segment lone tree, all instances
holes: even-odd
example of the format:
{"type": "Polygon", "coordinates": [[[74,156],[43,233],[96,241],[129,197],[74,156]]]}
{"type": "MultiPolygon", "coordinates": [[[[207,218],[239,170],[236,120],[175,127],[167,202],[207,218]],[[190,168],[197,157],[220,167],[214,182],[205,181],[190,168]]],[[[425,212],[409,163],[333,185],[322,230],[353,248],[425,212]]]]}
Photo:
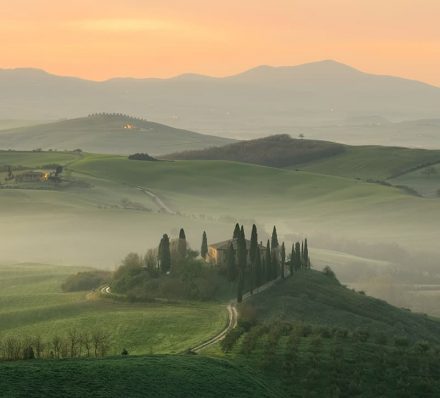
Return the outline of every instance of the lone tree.
{"type": "Polygon", "coordinates": [[[281,265],[280,263],[281,269],[281,278],[284,279],[285,279],[285,267],[286,253],[284,241],[281,246],[280,255],[281,265]]]}
{"type": "Polygon", "coordinates": [[[301,262],[301,246],[299,242],[296,242],[295,245],[295,250],[294,265],[294,269],[295,271],[299,271],[300,270],[302,265],[301,262]]]}
{"type": "Polygon", "coordinates": [[[180,229],[178,244],[177,253],[178,251],[179,260],[181,260],[185,259],[187,252],[187,245],[186,236],[183,228],[180,229]]]}
{"type": "Polygon", "coordinates": [[[290,275],[292,275],[295,269],[295,255],[296,257],[295,248],[295,243],[293,243],[292,246],[291,250],[290,261],[289,265],[290,275]]]}
{"type": "Polygon", "coordinates": [[[164,234],[161,240],[159,247],[159,265],[162,273],[166,273],[170,271],[171,265],[171,261],[170,242],[169,238],[167,234],[164,234]]]}
{"type": "Polygon", "coordinates": [[[207,255],[208,253],[208,249],[207,236],[206,231],[204,231],[202,236],[201,253],[202,258],[206,260],[207,255]]]}

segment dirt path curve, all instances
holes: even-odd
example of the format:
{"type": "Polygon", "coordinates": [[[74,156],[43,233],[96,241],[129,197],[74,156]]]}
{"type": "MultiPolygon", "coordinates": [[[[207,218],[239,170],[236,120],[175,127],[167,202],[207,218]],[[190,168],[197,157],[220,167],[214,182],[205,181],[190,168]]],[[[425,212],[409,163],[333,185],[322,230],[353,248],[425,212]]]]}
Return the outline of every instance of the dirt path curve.
{"type": "MultiPolygon", "coordinates": [[[[238,322],[238,313],[236,307],[236,303],[234,302],[227,306],[229,317],[227,326],[219,333],[213,337],[197,346],[190,349],[189,351],[197,353],[208,347],[213,345],[223,340],[228,332],[236,327],[238,322]]],[[[249,292],[243,295],[243,302],[251,297],[264,291],[270,288],[276,284],[280,279],[279,278],[263,285],[256,289],[254,289],[253,294],[249,292]]]]}
{"type": "Polygon", "coordinates": [[[155,194],[149,190],[140,186],[136,186],[136,188],[147,195],[151,197],[158,207],[166,213],[172,215],[176,215],[177,213],[165,204],[160,197],[159,197],[155,194]]]}

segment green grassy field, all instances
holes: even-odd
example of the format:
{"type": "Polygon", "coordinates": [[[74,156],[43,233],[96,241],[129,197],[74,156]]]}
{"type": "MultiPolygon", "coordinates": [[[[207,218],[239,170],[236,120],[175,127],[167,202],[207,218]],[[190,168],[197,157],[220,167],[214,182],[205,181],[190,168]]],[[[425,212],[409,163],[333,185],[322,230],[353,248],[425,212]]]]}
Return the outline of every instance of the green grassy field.
{"type": "Polygon", "coordinates": [[[110,332],[111,338],[110,354],[119,354],[124,347],[132,354],[161,353],[174,353],[182,351],[210,337],[223,328],[227,318],[227,312],[223,304],[186,303],[164,304],[134,304],[115,302],[110,299],[98,299],[86,292],[76,293],[63,293],[60,286],[68,276],[84,269],[77,267],[68,267],[32,264],[0,265],[0,339],[9,336],[41,336],[46,342],[55,334],[64,335],[71,329],[91,331],[96,328],[110,332]]]}
{"type": "Polygon", "coordinates": [[[408,186],[415,190],[423,196],[427,197],[440,198],[440,163],[432,166],[428,166],[405,174],[396,178],[390,180],[391,183],[395,185],[403,185],[408,186]]]}
{"type": "Polygon", "coordinates": [[[355,178],[379,180],[385,180],[396,175],[400,174],[424,164],[434,162],[440,162],[440,151],[434,150],[413,149],[388,147],[370,146],[360,146],[358,147],[347,147],[347,150],[343,153],[307,164],[297,166],[296,168],[312,172],[355,178]]]}
{"type": "Polygon", "coordinates": [[[70,152],[40,152],[18,151],[0,151],[0,166],[14,166],[12,167],[21,166],[31,168],[39,168],[45,165],[52,164],[59,164],[64,165],[81,157],[81,154],[70,152]]]}
{"type": "Polygon", "coordinates": [[[268,384],[260,373],[247,367],[239,367],[226,360],[194,356],[152,356],[148,357],[111,358],[100,360],[78,360],[19,362],[2,364],[0,368],[0,391],[4,397],[58,397],[62,396],[77,397],[99,397],[106,398],[126,396],[130,397],[173,398],[201,397],[208,398],[221,398],[228,396],[239,398],[283,398],[283,393],[268,384]]]}

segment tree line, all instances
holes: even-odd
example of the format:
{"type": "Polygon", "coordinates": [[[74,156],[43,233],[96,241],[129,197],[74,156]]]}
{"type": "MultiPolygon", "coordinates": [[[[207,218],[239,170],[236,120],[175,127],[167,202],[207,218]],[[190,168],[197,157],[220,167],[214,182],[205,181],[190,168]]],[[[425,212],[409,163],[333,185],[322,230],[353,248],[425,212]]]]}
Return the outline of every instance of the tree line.
{"type": "Polygon", "coordinates": [[[107,355],[111,347],[111,334],[101,329],[96,329],[89,331],[75,329],[71,329],[64,335],[55,334],[50,338],[43,339],[40,335],[30,336],[17,336],[11,335],[0,338],[0,360],[5,361],[37,359],[58,359],[69,358],[92,357],[103,357],[107,355]]]}

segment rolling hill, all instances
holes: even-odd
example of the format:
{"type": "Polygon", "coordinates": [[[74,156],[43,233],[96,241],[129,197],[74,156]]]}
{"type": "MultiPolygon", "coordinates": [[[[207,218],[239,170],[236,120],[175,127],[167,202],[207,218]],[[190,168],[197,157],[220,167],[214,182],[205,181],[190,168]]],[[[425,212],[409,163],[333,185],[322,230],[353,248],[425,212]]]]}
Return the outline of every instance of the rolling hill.
{"type": "Polygon", "coordinates": [[[205,150],[181,152],[164,156],[165,159],[182,160],[221,160],[242,162],[275,167],[286,167],[323,158],[331,157],[345,151],[344,145],[321,141],[293,139],[287,135],[275,135],[269,137],[230,144],[222,147],[213,147],[205,150]]]}
{"type": "Polygon", "coordinates": [[[233,360],[243,366],[251,366],[265,372],[266,377],[271,378],[271,384],[283,390],[289,396],[342,397],[394,397],[436,396],[440,393],[438,352],[440,322],[421,314],[413,314],[409,311],[393,307],[382,301],[344,287],[328,272],[305,271],[296,273],[290,278],[277,284],[271,289],[251,298],[241,308],[242,320],[241,325],[227,336],[221,345],[227,359],[233,360]]]}
{"type": "Polygon", "coordinates": [[[275,167],[284,167],[338,176],[364,179],[381,180],[397,177],[432,164],[440,163],[440,150],[429,150],[393,147],[371,146],[355,146],[343,145],[329,142],[304,139],[294,139],[287,135],[276,135],[264,138],[234,143],[219,147],[214,147],[203,150],[188,151],[165,155],[164,158],[179,160],[222,160],[243,162],[275,167]]]}
{"type": "Polygon", "coordinates": [[[253,307],[259,320],[270,322],[275,320],[296,321],[301,321],[308,324],[344,328],[351,330],[359,328],[376,332],[380,331],[389,336],[405,336],[412,341],[425,340],[436,343],[440,343],[440,322],[429,318],[422,314],[413,314],[407,310],[396,308],[381,300],[355,292],[342,285],[335,279],[321,272],[311,271],[298,273],[275,287],[250,298],[244,305],[253,307]]]}
{"type": "Polygon", "coordinates": [[[439,117],[440,89],[420,82],[393,77],[368,74],[334,61],[323,61],[298,66],[276,67],[262,66],[234,76],[218,78],[188,74],[169,79],[131,79],[121,78],[98,82],[51,75],[40,70],[30,69],[0,70],[0,119],[10,119],[51,120],[66,117],[70,118],[97,112],[121,112],[154,119],[159,122],[185,129],[238,138],[261,136],[272,132],[297,134],[303,133],[310,137],[341,142],[357,142],[389,145],[391,133],[394,145],[422,145],[426,147],[438,147],[438,127],[427,128],[415,125],[405,127],[394,125],[371,126],[368,120],[388,120],[392,122],[420,119],[434,119],[439,117]],[[353,127],[353,120],[363,120],[362,126],[353,127]]]}
{"type": "Polygon", "coordinates": [[[88,152],[118,154],[129,154],[137,152],[146,152],[154,155],[158,155],[181,149],[201,149],[233,142],[233,140],[177,129],[157,123],[120,114],[97,114],[86,117],[33,126],[0,131],[0,148],[4,149],[25,150],[32,150],[38,148],[46,149],[69,150],[81,149],[88,152]]]}

